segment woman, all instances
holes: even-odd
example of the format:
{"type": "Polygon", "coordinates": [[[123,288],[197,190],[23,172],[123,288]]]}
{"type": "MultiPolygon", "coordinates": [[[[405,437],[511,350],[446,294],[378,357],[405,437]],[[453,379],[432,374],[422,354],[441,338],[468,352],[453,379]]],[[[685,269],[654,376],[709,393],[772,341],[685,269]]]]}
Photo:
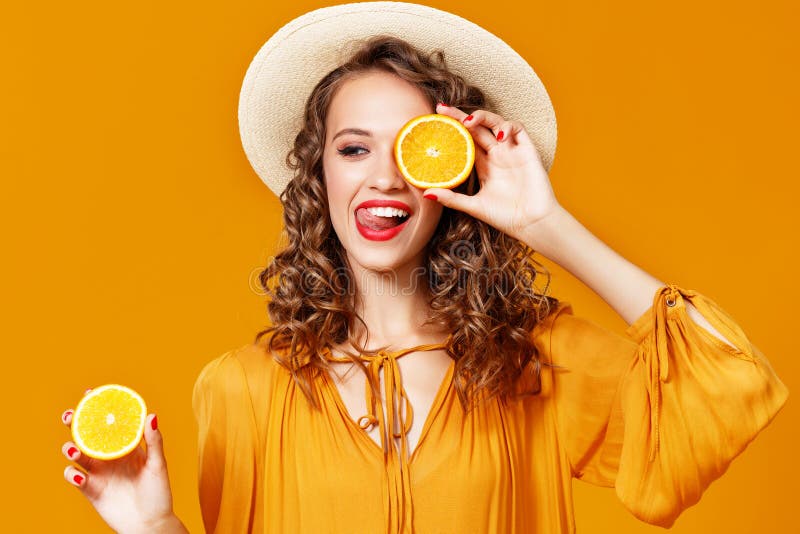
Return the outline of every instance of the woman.
{"type": "MultiPolygon", "coordinates": [[[[553,156],[555,124],[541,105],[523,122],[497,112],[508,96],[538,94],[538,104],[549,103],[531,76],[522,88],[485,89],[448,69],[447,56],[423,53],[424,35],[436,31],[441,42],[465,32],[480,45],[496,44],[496,37],[450,14],[409,3],[361,3],[317,10],[280,29],[251,64],[242,92],[240,120],[245,148],[257,172],[282,200],[288,243],[262,274],[272,325],[254,340],[207,363],[194,386],[193,404],[199,427],[200,501],[207,532],[573,532],[571,478],[615,488],[624,505],[641,520],[668,528],[782,408],[788,392],[767,361],[728,314],[701,294],[662,282],[621,257],[596,238],[557,202],[547,175],[553,156]],[[392,156],[393,139],[408,120],[427,113],[441,113],[462,121],[477,143],[476,165],[470,178],[455,190],[418,190],[403,179],[392,156]],[[573,315],[571,306],[537,290],[534,250],[569,270],[606,300],[630,325],[624,337],[573,315]],[[358,36],[356,52],[318,81],[299,77],[277,85],[272,77],[306,50],[303,30],[325,49],[358,36]],[[304,86],[312,88],[301,115],[292,111],[291,97],[265,99],[259,89],[304,86]],[[277,138],[293,120],[299,127],[283,171],[276,163],[277,138]],[[375,239],[381,228],[400,223],[394,237],[375,239]]],[[[144,436],[149,446],[114,464],[87,461],[77,452],[68,456],[89,472],[66,472],[115,531],[186,532],[173,512],[160,435],[154,417],[144,436]]],[[[494,48],[501,61],[517,58],[510,49],[494,48]]]]}

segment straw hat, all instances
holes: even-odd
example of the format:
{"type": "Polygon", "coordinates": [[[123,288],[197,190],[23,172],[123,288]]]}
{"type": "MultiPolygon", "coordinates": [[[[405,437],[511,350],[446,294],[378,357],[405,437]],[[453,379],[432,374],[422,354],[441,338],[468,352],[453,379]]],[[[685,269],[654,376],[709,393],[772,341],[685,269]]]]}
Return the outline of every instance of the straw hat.
{"type": "Polygon", "coordinates": [[[549,171],[555,154],[557,133],[555,113],[546,89],[530,65],[504,41],[476,24],[454,14],[419,4],[381,1],[341,4],[310,11],[284,25],[261,47],[248,67],[240,93],[238,115],[241,140],[248,159],[259,177],[278,197],[293,176],[293,171],[286,166],[285,158],[302,126],[306,102],[313,88],[326,75],[346,60],[356,45],[353,41],[379,34],[393,35],[407,41],[425,53],[442,49],[449,68],[483,91],[500,116],[522,123],[538,150],[544,166],[549,171]]]}

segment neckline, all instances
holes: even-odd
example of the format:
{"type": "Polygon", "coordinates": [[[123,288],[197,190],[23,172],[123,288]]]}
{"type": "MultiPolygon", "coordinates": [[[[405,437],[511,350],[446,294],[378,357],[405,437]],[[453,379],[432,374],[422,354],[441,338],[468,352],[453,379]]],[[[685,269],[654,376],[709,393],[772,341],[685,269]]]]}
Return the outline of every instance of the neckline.
{"type": "MultiPolygon", "coordinates": [[[[451,332],[444,341],[437,343],[420,344],[415,346],[394,350],[383,350],[377,351],[377,355],[390,355],[395,358],[399,358],[408,353],[419,351],[442,349],[448,349],[454,335],[451,332]]],[[[366,362],[370,361],[373,357],[362,355],[348,351],[341,350],[340,352],[354,356],[366,362]]],[[[327,345],[321,349],[323,353],[327,353],[330,358],[342,358],[334,355],[330,345],[327,345]]]]}
{"type": "MultiPolygon", "coordinates": [[[[411,468],[419,450],[424,444],[430,429],[437,417],[451,388],[454,375],[455,360],[451,357],[446,373],[439,385],[424,422],[417,443],[409,453],[407,464],[411,468]]],[[[351,416],[333,379],[327,371],[322,371],[323,380],[331,395],[335,404],[341,415],[345,420],[345,424],[349,427],[365,441],[368,447],[380,458],[384,457],[383,446],[375,442],[351,416]]],[[[452,336],[451,334],[444,343],[424,345],[428,347],[436,345],[446,349],[452,336]]],[[[423,345],[419,346],[392,352],[391,354],[412,352],[423,345]]],[[[392,439],[391,445],[397,452],[397,446],[392,439]]],[[[326,350],[330,353],[329,348],[325,346],[326,350]]],[[[378,402],[379,407],[383,404],[378,402]]]]}

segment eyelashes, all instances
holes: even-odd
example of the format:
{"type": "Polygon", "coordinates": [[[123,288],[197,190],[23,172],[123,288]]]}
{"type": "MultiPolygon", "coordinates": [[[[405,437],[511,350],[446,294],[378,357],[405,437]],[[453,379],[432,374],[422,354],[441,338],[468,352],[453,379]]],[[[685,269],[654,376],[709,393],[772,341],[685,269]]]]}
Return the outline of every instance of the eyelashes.
{"type": "Polygon", "coordinates": [[[345,147],[341,149],[337,149],[337,152],[341,155],[345,157],[352,157],[362,155],[356,152],[360,150],[367,152],[365,148],[359,146],[351,145],[345,147]]]}

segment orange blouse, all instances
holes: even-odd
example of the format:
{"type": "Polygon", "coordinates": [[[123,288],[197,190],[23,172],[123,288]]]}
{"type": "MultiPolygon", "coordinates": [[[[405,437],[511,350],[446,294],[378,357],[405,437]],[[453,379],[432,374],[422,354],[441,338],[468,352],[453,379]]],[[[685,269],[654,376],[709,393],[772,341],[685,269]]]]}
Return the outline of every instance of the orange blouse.
{"type": "MultiPolygon", "coordinates": [[[[408,409],[385,410],[380,399],[358,423],[351,419],[332,379],[325,372],[315,386],[323,409],[314,411],[287,371],[267,353],[266,342],[241,346],[214,359],[201,370],[193,391],[193,407],[199,430],[199,496],[206,532],[309,533],[472,533],[575,532],[570,479],[615,488],[620,501],[639,520],[669,528],[684,509],[696,503],[710,483],[717,479],[785,404],[789,392],[765,357],[724,310],[702,294],[669,284],[657,290],[652,306],[620,335],[573,314],[571,304],[564,302],[531,333],[542,358],[540,394],[504,402],[494,397],[465,414],[452,385],[453,363],[440,387],[413,454],[386,444],[381,448],[361,429],[373,423],[392,429],[394,419],[405,430],[412,414],[408,409]],[[685,298],[738,349],[733,349],[687,316],[685,298]]],[[[368,366],[373,373],[384,367],[386,398],[405,399],[395,359],[408,351],[444,347],[442,343],[383,353],[368,366]]]]}

